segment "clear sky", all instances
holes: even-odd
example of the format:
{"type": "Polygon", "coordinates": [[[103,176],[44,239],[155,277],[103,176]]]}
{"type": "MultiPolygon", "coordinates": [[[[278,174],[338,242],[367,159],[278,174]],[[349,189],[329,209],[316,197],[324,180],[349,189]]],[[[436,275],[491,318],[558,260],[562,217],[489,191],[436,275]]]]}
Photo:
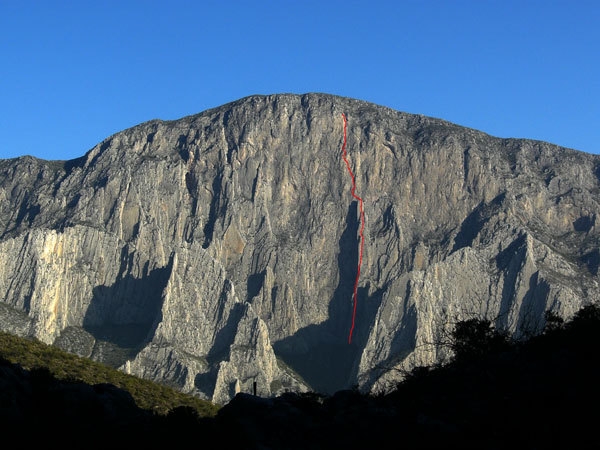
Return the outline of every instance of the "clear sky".
{"type": "Polygon", "coordinates": [[[0,0],[0,159],[28,155],[49,159],[70,159],[84,155],[93,146],[114,133],[152,119],[177,119],[254,94],[322,92],[357,98],[407,112],[436,117],[502,137],[521,137],[541,140],[591,153],[600,153],[600,0],[484,0],[254,1],[0,0]]]}

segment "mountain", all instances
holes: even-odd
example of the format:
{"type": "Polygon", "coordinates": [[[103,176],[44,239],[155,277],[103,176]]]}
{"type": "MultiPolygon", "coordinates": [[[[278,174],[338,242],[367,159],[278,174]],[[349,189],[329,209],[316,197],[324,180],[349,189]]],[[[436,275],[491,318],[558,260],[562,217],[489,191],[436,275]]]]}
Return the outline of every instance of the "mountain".
{"type": "Polygon", "coordinates": [[[45,161],[26,156],[0,163],[0,330],[27,336],[222,405],[241,391],[267,397],[290,391],[332,393],[353,387],[365,392],[383,392],[410,368],[440,363],[453,356],[444,342],[457,322],[473,317],[486,318],[518,340],[541,333],[547,311],[568,320],[584,305],[598,302],[599,231],[594,227],[599,210],[600,157],[542,142],[523,139],[502,139],[438,119],[404,113],[355,99],[322,94],[282,94],[247,98],[174,121],[151,121],[112,135],[75,161],[45,161]]]}

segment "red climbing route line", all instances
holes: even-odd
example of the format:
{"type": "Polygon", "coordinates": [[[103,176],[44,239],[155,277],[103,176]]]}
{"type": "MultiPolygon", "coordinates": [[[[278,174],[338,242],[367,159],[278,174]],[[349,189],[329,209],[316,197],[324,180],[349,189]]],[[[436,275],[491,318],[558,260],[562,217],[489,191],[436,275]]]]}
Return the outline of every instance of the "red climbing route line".
{"type": "Polygon", "coordinates": [[[360,238],[359,247],[359,259],[353,293],[353,307],[351,328],[349,332],[348,341],[349,345],[351,342],[355,324],[357,305],[357,292],[360,275],[363,256],[364,238],[364,215],[363,202],[362,198],[355,193],[356,189],[355,175],[352,171],[350,164],[347,158],[346,144],[347,144],[347,117],[342,112],[343,122],[343,134],[342,157],[345,163],[351,178],[352,183],[351,194],[359,203],[360,218],[359,219],[360,223],[359,240],[360,238]]]}

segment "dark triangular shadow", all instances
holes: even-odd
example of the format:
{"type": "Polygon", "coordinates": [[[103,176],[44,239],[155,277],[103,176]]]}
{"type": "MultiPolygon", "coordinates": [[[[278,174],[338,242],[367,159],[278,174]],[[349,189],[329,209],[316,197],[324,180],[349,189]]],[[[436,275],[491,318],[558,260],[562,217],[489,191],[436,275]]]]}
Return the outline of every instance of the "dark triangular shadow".
{"type": "Polygon", "coordinates": [[[367,288],[359,288],[356,321],[352,342],[348,342],[353,306],[353,292],[359,256],[358,231],[360,224],[357,212],[357,202],[353,202],[350,206],[346,219],[346,227],[339,240],[338,267],[340,276],[338,284],[329,303],[329,319],[321,324],[307,326],[291,336],[273,344],[276,354],[289,366],[296,371],[313,390],[325,394],[330,394],[352,387],[355,383],[359,357],[365,342],[377,308],[374,304],[381,300],[381,292],[377,292],[369,298],[367,288]]]}

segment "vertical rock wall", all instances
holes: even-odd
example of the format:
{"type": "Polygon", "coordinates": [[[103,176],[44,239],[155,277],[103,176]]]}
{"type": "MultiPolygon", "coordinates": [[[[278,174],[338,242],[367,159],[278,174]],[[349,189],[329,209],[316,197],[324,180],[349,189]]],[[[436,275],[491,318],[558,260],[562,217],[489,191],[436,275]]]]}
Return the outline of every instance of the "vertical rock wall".
{"type": "Polygon", "coordinates": [[[133,373],[224,404],[238,391],[251,391],[254,381],[261,396],[310,389],[328,393],[355,385],[373,391],[384,389],[409,367],[442,361],[450,356],[444,342],[456,321],[475,316],[487,317],[519,338],[541,331],[547,309],[568,318],[585,303],[598,301],[598,177],[599,157],[535,141],[496,138],[437,119],[402,113],[357,100],[321,94],[254,96],[176,121],[152,121],[111,136],[77,160],[62,162],[24,158],[0,161],[0,328],[33,337],[133,373]],[[347,150],[365,210],[364,257],[359,284],[356,325],[352,345],[347,342],[358,256],[359,215],[341,155],[343,112],[348,117],[347,150]]]}

